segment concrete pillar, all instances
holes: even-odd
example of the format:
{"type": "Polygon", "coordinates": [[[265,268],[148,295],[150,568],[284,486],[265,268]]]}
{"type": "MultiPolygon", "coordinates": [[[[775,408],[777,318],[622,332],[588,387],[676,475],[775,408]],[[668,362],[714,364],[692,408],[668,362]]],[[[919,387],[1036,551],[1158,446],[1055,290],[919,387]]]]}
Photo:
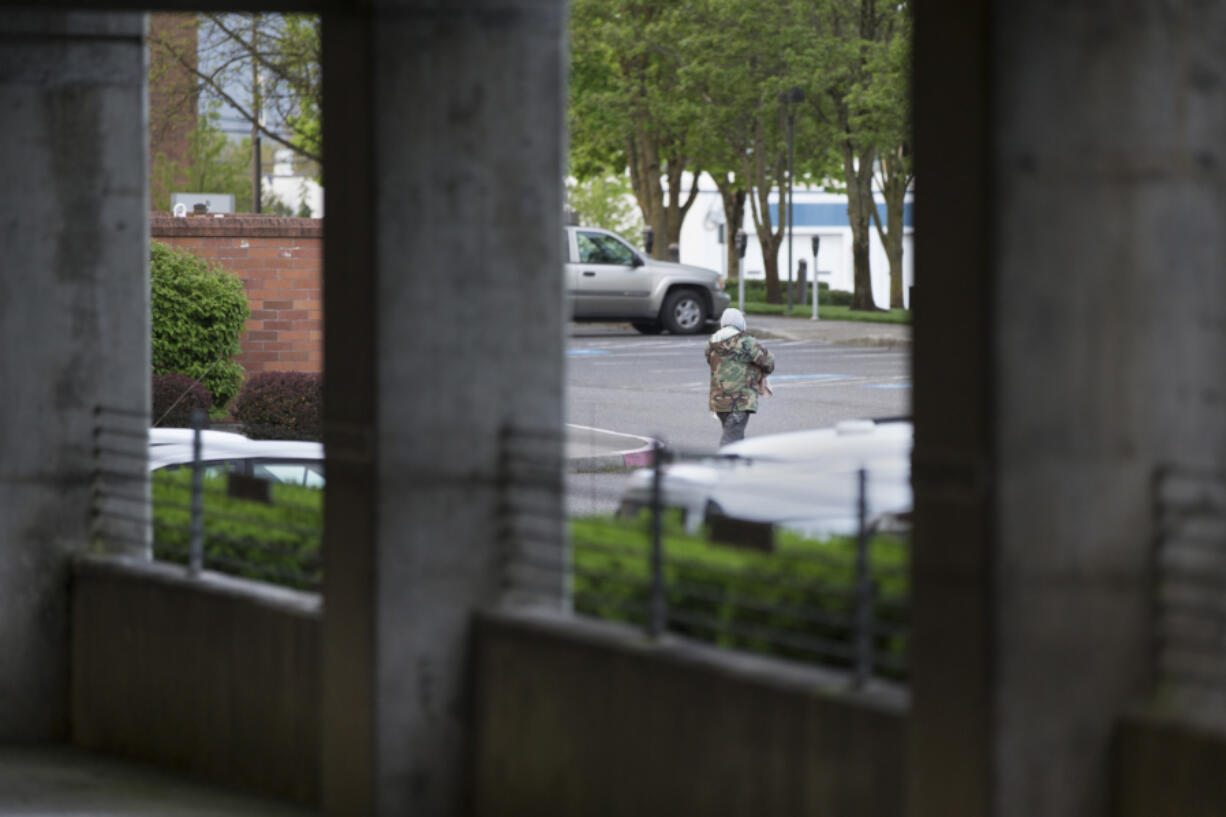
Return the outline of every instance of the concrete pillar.
{"type": "MultiPolygon", "coordinates": [[[[50,13],[6,10],[0,17],[0,381],[5,384],[0,420],[0,592],[0,741],[40,740],[66,735],[68,714],[67,557],[86,548],[91,537],[94,407],[99,405],[136,412],[134,427],[143,431],[149,409],[149,313],[143,15],[50,13]]],[[[143,450],[140,440],[125,444],[143,450]]]]}
{"type": "Polygon", "coordinates": [[[1112,813],[1112,739],[1121,716],[1153,689],[1153,475],[1162,465],[1219,466],[1226,457],[1226,276],[1226,185],[1221,135],[1226,129],[1226,56],[1216,44],[1226,13],[1219,5],[1129,6],[1126,14],[1058,3],[956,3],[937,1],[916,9],[917,150],[924,178],[935,178],[918,209],[917,275],[927,293],[915,326],[916,523],[910,812],[914,816],[1066,817],[1112,813]]]}
{"type": "MultiPolygon", "coordinates": [[[[370,11],[325,15],[324,33],[328,207],[325,242],[326,443],[329,459],[325,540],[324,803],[330,814],[465,814],[472,713],[466,693],[472,612],[497,602],[502,589],[498,532],[500,432],[504,426],[561,431],[563,402],[562,201],[562,124],[565,16],[562,0],[463,1],[455,3],[375,2],[370,11]]],[[[551,497],[561,527],[561,491],[551,497]]]]}

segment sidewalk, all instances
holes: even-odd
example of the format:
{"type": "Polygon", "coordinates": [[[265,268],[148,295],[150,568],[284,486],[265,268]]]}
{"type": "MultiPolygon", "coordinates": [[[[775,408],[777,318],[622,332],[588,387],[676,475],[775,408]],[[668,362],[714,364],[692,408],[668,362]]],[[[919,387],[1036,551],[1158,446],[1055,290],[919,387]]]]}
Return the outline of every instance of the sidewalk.
{"type": "Polygon", "coordinates": [[[765,339],[818,341],[836,345],[911,350],[911,326],[906,324],[877,323],[856,321],[811,319],[812,306],[796,308],[792,316],[746,314],[749,334],[765,339]]]}

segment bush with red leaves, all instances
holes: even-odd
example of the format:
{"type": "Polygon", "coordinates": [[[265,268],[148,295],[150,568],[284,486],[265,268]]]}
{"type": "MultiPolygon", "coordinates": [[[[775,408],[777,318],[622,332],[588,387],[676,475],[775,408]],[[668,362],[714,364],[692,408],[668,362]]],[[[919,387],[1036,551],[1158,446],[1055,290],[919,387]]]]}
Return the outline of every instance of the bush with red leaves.
{"type": "Polygon", "coordinates": [[[207,427],[208,412],[213,400],[209,389],[186,374],[178,373],[152,374],[152,416],[153,424],[158,427],[191,427],[191,416],[194,409],[201,409],[205,414],[207,427]]]}
{"type": "Polygon", "coordinates": [[[322,376],[314,373],[272,371],[257,373],[248,378],[231,407],[231,413],[242,425],[243,434],[256,439],[289,439],[322,440],[322,376]]]}

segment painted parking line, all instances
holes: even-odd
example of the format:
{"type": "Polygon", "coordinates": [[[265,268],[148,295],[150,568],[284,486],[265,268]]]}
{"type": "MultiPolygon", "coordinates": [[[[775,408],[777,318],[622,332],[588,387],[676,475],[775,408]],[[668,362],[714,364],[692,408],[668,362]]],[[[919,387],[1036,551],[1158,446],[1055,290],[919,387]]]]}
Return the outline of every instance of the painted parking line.
{"type": "Polygon", "coordinates": [[[785,375],[777,375],[771,374],[769,377],[770,382],[797,381],[829,380],[844,379],[850,379],[852,375],[836,374],[807,374],[785,375]]]}
{"type": "Polygon", "coordinates": [[[568,349],[565,354],[569,356],[605,355],[610,354],[609,350],[601,349],[568,349]]]}

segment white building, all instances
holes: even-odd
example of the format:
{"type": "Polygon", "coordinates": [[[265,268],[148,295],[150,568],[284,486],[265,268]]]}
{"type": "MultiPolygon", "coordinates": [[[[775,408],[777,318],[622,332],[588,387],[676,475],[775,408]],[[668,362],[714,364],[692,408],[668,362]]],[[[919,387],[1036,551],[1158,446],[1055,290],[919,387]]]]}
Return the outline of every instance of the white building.
{"type": "MultiPolygon", "coordinates": [[[[812,237],[820,237],[817,264],[820,282],[827,283],[832,290],[852,290],[854,286],[854,268],[852,254],[852,233],[847,214],[847,197],[842,194],[798,188],[794,190],[792,257],[793,281],[797,276],[798,262],[803,259],[809,271],[813,270],[812,237]]],[[[680,242],[680,258],[682,262],[718,270],[726,274],[726,255],[722,240],[735,235],[736,230],[723,229],[724,214],[722,201],[712,181],[705,174],[700,181],[700,191],[683,224],[680,242]]],[[[889,263],[875,227],[870,225],[870,261],[874,302],[882,308],[889,306],[889,263]]],[[[743,228],[748,238],[743,265],[746,279],[764,279],[763,255],[753,223],[750,205],[746,200],[743,228]]],[[[903,302],[909,306],[910,288],[913,283],[913,197],[908,193],[903,216],[903,302]]],[[[779,249],[778,264],[781,282],[787,281],[787,237],[779,249]]],[[[777,226],[782,211],[773,193],[770,199],[772,223],[777,226]]],[[[884,202],[878,195],[876,204],[884,222],[886,216],[884,202]]]]}
{"type": "Polygon", "coordinates": [[[324,214],[323,190],[310,174],[297,168],[293,151],[284,148],[276,150],[273,173],[263,175],[263,190],[266,195],[270,193],[297,212],[304,202],[309,208],[311,217],[322,218],[324,214]]]}

